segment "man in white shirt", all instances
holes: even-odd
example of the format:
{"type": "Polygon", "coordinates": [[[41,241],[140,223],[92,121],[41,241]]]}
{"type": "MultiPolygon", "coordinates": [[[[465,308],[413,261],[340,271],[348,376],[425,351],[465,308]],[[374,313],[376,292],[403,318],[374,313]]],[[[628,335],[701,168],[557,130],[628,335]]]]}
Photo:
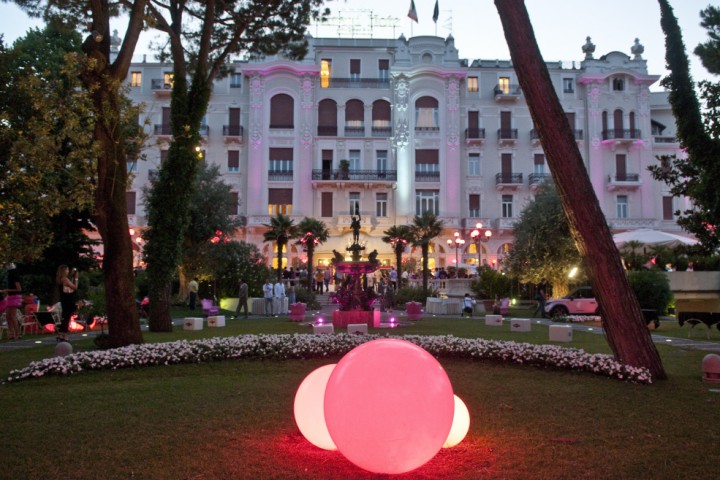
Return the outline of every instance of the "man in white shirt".
{"type": "Polygon", "coordinates": [[[265,303],[265,312],[266,316],[273,316],[273,294],[274,292],[273,285],[268,278],[263,286],[263,292],[265,303]]]}
{"type": "Polygon", "coordinates": [[[278,281],[274,286],[274,296],[275,304],[274,311],[276,315],[281,314],[286,314],[285,307],[284,309],[285,289],[283,281],[278,281]]]}

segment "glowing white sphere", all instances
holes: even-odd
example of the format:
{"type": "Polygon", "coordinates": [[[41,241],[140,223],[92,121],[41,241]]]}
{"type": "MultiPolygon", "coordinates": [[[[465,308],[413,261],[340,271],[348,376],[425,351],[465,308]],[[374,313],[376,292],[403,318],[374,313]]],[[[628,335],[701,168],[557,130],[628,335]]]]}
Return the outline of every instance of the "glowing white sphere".
{"type": "Polygon", "coordinates": [[[70,343],[65,341],[60,341],[55,347],[54,352],[55,356],[67,356],[73,354],[73,348],[70,343]]]}
{"type": "Polygon", "coordinates": [[[442,448],[450,448],[455,446],[463,440],[469,430],[470,419],[469,411],[463,401],[456,395],[454,395],[454,413],[452,426],[449,434],[442,448]]]}
{"type": "Polygon", "coordinates": [[[309,442],[318,447],[327,450],[338,450],[329,434],[325,421],[323,405],[327,382],[336,364],[330,364],[318,368],[307,375],[297,390],[294,402],[294,414],[296,423],[302,434],[309,442]]]}
{"type": "Polygon", "coordinates": [[[349,461],[369,472],[391,474],[404,473],[420,467],[436,455],[447,438],[453,422],[454,403],[452,386],[446,372],[435,358],[419,346],[400,339],[379,339],[360,345],[348,353],[338,362],[327,383],[324,402],[325,420],[329,433],[338,449],[349,461]]]}

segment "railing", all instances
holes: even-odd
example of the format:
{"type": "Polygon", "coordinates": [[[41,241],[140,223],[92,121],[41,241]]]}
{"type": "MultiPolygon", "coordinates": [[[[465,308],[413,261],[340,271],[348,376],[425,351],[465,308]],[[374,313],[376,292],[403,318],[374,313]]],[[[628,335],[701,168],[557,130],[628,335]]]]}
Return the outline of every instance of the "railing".
{"type": "Polygon", "coordinates": [[[465,136],[466,140],[479,139],[485,139],[485,129],[483,128],[467,128],[465,131],[465,136]]]}
{"type": "Polygon", "coordinates": [[[171,90],[172,88],[172,84],[170,83],[165,82],[164,79],[152,79],[151,82],[151,89],[154,90],[171,90]]]}
{"type": "Polygon", "coordinates": [[[512,96],[516,96],[521,94],[521,89],[519,85],[509,85],[507,89],[503,89],[499,84],[494,87],[493,93],[497,96],[507,95],[512,96]]]}
{"type": "Polygon", "coordinates": [[[609,182],[639,182],[639,174],[626,173],[624,174],[618,174],[614,176],[609,176],[609,182]]]}
{"type": "Polygon", "coordinates": [[[209,126],[207,125],[201,125],[199,129],[199,134],[202,136],[207,136],[209,133],[209,126]]]}
{"type": "Polygon", "coordinates": [[[583,140],[584,138],[584,131],[581,129],[574,129],[573,132],[574,136],[576,140],[583,140]]]}
{"type": "Polygon", "coordinates": [[[421,172],[415,171],[415,182],[440,182],[440,172],[421,172]]]}
{"type": "Polygon", "coordinates": [[[498,129],[497,133],[498,137],[498,140],[517,140],[518,136],[518,129],[498,129]]]}
{"type": "Polygon", "coordinates": [[[414,131],[421,132],[435,132],[440,131],[440,127],[439,126],[425,127],[420,126],[416,126],[414,131]]]}
{"type": "Polygon", "coordinates": [[[628,139],[628,140],[641,138],[641,130],[637,129],[610,129],[606,130],[603,130],[602,133],[603,140],[624,139],[628,139]]]}
{"type": "Polygon", "coordinates": [[[503,172],[496,174],[496,185],[505,184],[523,184],[523,173],[501,173],[503,172]]]}
{"type": "Polygon", "coordinates": [[[239,136],[239,137],[243,136],[243,127],[240,125],[224,125],[223,128],[223,135],[226,136],[239,136]]]}
{"type": "Polygon", "coordinates": [[[671,143],[678,143],[678,139],[674,136],[654,136],[654,143],[670,144],[671,143]]]}
{"type": "Polygon", "coordinates": [[[397,170],[351,170],[347,172],[341,172],[340,170],[318,169],[312,169],[312,180],[326,180],[330,181],[339,180],[356,180],[366,181],[370,180],[383,181],[396,181],[397,177],[397,170]]]}
{"type": "Polygon", "coordinates": [[[365,136],[365,127],[363,126],[345,126],[344,129],[344,135],[347,137],[361,137],[365,136]]]}
{"type": "Polygon", "coordinates": [[[389,79],[382,78],[378,79],[360,78],[361,79],[347,78],[329,78],[328,88],[381,88],[385,89],[390,88],[390,84],[389,79]]]}
{"type": "Polygon", "coordinates": [[[371,135],[374,137],[391,137],[392,135],[392,127],[372,127],[372,131],[371,135]]]}
{"type": "Polygon", "coordinates": [[[530,186],[539,184],[550,178],[552,176],[548,173],[531,173],[528,178],[529,178],[529,184],[530,186]]]}
{"type": "Polygon", "coordinates": [[[318,126],[318,136],[337,136],[337,130],[338,132],[337,126],[318,126]]]}
{"type": "Polygon", "coordinates": [[[154,127],[154,135],[171,135],[171,126],[168,124],[155,124],[154,127]]]}
{"type": "Polygon", "coordinates": [[[274,171],[270,170],[268,173],[268,181],[293,181],[293,171],[274,171]]]}
{"type": "MultiPolygon", "coordinates": [[[[573,129],[572,131],[575,139],[578,140],[582,140],[583,138],[583,130],[581,129],[573,129]]],[[[539,140],[539,133],[536,129],[532,129],[530,132],[530,136],[532,140],[539,140]]]]}
{"type": "Polygon", "coordinates": [[[148,180],[151,182],[153,182],[157,180],[159,176],[159,170],[155,169],[150,169],[148,172],[148,180]]]}

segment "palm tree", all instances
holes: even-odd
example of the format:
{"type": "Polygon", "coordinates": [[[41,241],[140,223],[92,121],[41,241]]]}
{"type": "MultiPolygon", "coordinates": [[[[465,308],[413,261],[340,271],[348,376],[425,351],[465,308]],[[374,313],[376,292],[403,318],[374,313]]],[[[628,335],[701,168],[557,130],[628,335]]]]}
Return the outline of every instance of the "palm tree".
{"type": "Polygon", "coordinates": [[[406,245],[412,242],[413,237],[411,227],[407,225],[394,225],[387,230],[383,232],[386,235],[381,238],[383,242],[391,244],[396,257],[396,267],[399,278],[401,278],[402,270],[401,264],[402,260],[402,254],[405,250],[406,245]]]}
{"type": "Polygon", "coordinates": [[[300,239],[297,243],[303,245],[307,252],[308,263],[307,272],[308,283],[307,287],[310,291],[313,277],[313,259],[315,247],[327,241],[329,237],[329,231],[324,222],[313,218],[309,218],[305,217],[297,226],[300,239]]]}
{"type": "Polygon", "coordinates": [[[428,296],[428,268],[429,246],[431,240],[439,236],[442,232],[444,225],[443,221],[438,219],[436,215],[426,210],[423,214],[414,217],[412,226],[410,227],[412,234],[412,245],[421,247],[422,257],[423,295],[428,296]]]}
{"type": "Polygon", "coordinates": [[[270,229],[264,233],[264,242],[277,242],[277,280],[280,281],[282,277],[282,267],[283,249],[291,239],[298,237],[298,228],[288,216],[279,213],[274,217],[270,219],[270,224],[262,224],[270,229]]]}

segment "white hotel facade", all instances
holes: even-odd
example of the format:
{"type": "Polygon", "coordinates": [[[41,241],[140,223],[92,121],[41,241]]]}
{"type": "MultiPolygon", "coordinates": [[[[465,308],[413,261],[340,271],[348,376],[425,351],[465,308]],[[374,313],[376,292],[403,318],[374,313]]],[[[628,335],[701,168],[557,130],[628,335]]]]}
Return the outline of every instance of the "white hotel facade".
{"type": "MultiPolygon", "coordinates": [[[[395,39],[309,38],[309,53],[302,62],[278,58],[231,63],[232,75],[216,81],[202,131],[205,161],[218,164],[225,183],[231,186],[237,214],[244,221],[234,238],[256,244],[272,264],[275,245],[263,242],[264,225],[279,211],[298,222],[308,216],[324,221],[331,233],[330,241],[318,247],[315,258],[320,266],[330,263],[333,249],[343,252],[351,240],[351,213],[358,209],[362,216],[361,240],[369,253],[376,248],[383,264],[395,264],[390,245],[381,242],[383,232],[393,225],[410,224],[414,216],[430,209],[445,223],[445,230],[431,247],[430,268],[455,265],[456,253],[461,264],[497,264],[513,241],[513,224],[540,184],[551,174],[511,62],[507,60],[462,60],[452,37],[402,37],[395,39]],[[493,233],[489,241],[475,244],[469,235],[479,221],[493,233]],[[467,242],[458,250],[446,243],[457,231],[467,242]],[[349,161],[349,175],[340,172],[340,160],[349,161]]],[[[656,155],[681,154],[675,135],[675,122],[665,93],[649,91],[661,77],[648,74],[640,43],[631,46],[631,55],[614,51],[595,59],[590,38],[581,49],[585,58],[571,64],[547,63],[558,96],[567,115],[599,201],[613,232],[644,228],[679,232],[673,210],[687,208],[686,199],[673,198],[665,185],[652,179],[646,167],[657,163],[656,155]]],[[[145,153],[147,160],[128,165],[135,175],[127,193],[130,224],[140,230],[147,226],[141,191],[161,166],[170,138],[169,116],[172,65],[146,62],[132,64],[128,80],[131,100],[145,103],[150,136],[145,153]]],[[[288,267],[306,260],[306,254],[292,242],[286,255],[288,267]]]]}

